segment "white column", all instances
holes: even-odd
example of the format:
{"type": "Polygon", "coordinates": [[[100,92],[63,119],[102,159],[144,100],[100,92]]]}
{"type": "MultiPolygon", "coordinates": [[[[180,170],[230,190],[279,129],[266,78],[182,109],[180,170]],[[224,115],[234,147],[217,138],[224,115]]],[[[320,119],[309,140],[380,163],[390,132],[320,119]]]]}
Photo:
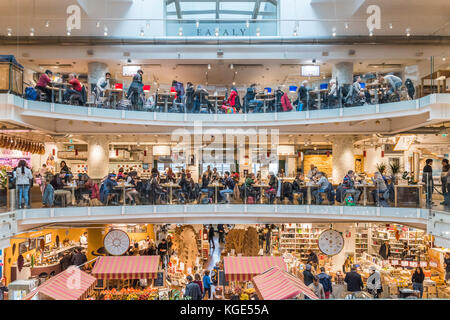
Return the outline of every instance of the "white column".
{"type": "Polygon", "coordinates": [[[333,79],[337,79],[339,85],[346,84],[352,84],[353,82],[353,63],[351,62],[341,62],[334,64],[332,68],[332,77],[333,79]]]}
{"type": "Polygon", "coordinates": [[[101,179],[105,177],[108,173],[109,169],[109,139],[106,137],[94,137],[86,139],[88,143],[88,162],[87,160],[88,168],[88,175],[93,179],[101,179]]]}
{"type": "Polygon", "coordinates": [[[333,183],[338,183],[342,180],[349,170],[354,170],[354,138],[351,136],[337,136],[333,139],[332,152],[333,159],[332,164],[333,164],[332,173],[333,183]]]}

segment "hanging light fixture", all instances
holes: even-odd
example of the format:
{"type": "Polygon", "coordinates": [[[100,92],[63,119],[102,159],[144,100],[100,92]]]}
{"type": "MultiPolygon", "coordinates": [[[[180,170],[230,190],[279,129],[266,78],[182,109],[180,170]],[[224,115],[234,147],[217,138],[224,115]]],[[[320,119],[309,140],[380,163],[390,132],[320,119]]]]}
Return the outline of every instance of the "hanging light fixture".
{"type": "Polygon", "coordinates": [[[234,65],[232,64],[230,64],[230,69],[234,69],[234,65]]]}
{"type": "Polygon", "coordinates": [[[10,28],[7,29],[7,34],[8,36],[12,36],[12,29],[10,28]]]}
{"type": "Polygon", "coordinates": [[[105,25],[104,30],[104,36],[107,36],[108,34],[108,29],[105,25]]]}
{"type": "Polygon", "coordinates": [[[393,29],[393,24],[391,23],[389,23],[389,29],[393,29]]]}
{"type": "Polygon", "coordinates": [[[179,30],[178,35],[181,36],[183,35],[183,28],[181,27],[179,27],[179,30]]]}
{"type": "Polygon", "coordinates": [[[199,28],[200,23],[199,20],[196,20],[196,28],[199,28]]]}
{"type": "Polygon", "coordinates": [[[47,29],[49,27],[50,23],[49,21],[46,21],[45,26],[47,29]]]}
{"type": "Polygon", "coordinates": [[[373,34],[373,29],[370,29],[369,36],[371,36],[372,38],[373,34]]]}
{"type": "Polygon", "coordinates": [[[98,21],[96,23],[96,27],[99,28],[101,23],[102,22],[98,21]]]}
{"type": "Polygon", "coordinates": [[[335,37],[336,35],[336,27],[333,27],[332,30],[332,36],[335,37]]]}
{"type": "Polygon", "coordinates": [[[249,28],[250,22],[249,24],[249,20],[246,20],[246,28],[249,28]]]}
{"type": "Polygon", "coordinates": [[[147,21],[146,26],[147,29],[150,29],[150,21],[147,21]]]}
{"type": "Polygon", "coordinates": [[[256,36],[259,37],[260,35],[260,30],[259,26],[256,30],[256,36]]]}
{"type": "Polygon", "coordinates": [[[218,37],[219,35],[219,28],[217,28],[219,27],[215,28],[215,36],[218,37]]]}
{"type": "Polygon", "coordinates": [[[442,61],[446,61],[446,57],[444,57],[446,56],[442,57],[442,61]]]}
{"type": "Polygon", "coordinates": [[[145,33],[144,34],[144,30],[142,27],[140,31],[140,36],[143,37],[144,37],[145,33]]]}
{"type": "Polygon", "coordinates": [[[208,70],[211,70],[211,64],[208,64],[208,70]]]}
{"type": "Polygon", "coordinates": [[[32,28],[30,28],[30,35],[32,38],[35,34],[35,30],[32,26],[32,28]]]}
{"type": "Polygon", "coordinates": [[[345,24],[344,23],[345,29],[349,29],[349,24],[347,22],[345,24]]]}
{"type": "Polygon", "coordinates": [[[70,36],[71,34],[71,30],[69,27],[67,30],[67,36],[70,36]]]}

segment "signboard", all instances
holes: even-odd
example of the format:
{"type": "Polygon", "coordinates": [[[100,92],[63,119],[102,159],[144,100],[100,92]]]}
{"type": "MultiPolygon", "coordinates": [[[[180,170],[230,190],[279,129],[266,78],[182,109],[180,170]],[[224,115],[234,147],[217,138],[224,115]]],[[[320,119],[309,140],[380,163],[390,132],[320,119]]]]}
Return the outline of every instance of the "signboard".
{"type": "Polygon", "coordinates": [[[399,265],[399,260],[391,260],[391,264],[392,266],[396,266],[399,265]]]}
{"type": "Polygon", "coordinates": [[[409,265],[409,261],[401,261],[401,266],[404,267],[408,267],[409,265]]]}
{"type": "Polygon", "coordinates": [[[415,268],[418,266],[418,262],[414,261],[410,261],[409,264],[410,267],[415,268]]]}
{"type": "Polygon", "coordinates": [[[137,72],[137,71],[141,69],[141,66],[137,65],[125,65],[127,66],[123,66],[123,76],[126,77],[130,77],[134,76],[137,72]]]}
{"type": "Polygon", "coordinates": [[[320,76],[320,66],[316,65],[308,65],[304,66],[301,66],[301,76],[304,77],[316,77],[320,76]]]}
{"type": "Polygon", "coordinates": [[[165,285],[165,275],[164,271],[157,273],[157,278],[155,279],[154,280],[153,286],[156,287],[164,287],[165,285]]]}
{"type": "Polygon", "coordinates": [[[438,264],[436,262],[432,261],[429,262],[430,267],[437,268],[438,266],[438,264]]]}
{"type": "Polygon", "coordinates": [[[420,267],[425,268],[429,265],[428,264],[426,261],[420,261],[420,267]]]}

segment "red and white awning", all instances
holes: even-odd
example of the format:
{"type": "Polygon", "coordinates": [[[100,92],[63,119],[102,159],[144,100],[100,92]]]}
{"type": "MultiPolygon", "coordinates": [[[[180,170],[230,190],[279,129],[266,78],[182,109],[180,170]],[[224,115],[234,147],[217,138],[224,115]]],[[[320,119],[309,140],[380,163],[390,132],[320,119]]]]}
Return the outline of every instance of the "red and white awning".
{"type": "Polygon", "coordinates": [[[282,270],[286,270],[286,264],[281,256],[264,256],[242,257],[232,257],[228,256],[224,258],[224,263],[225,277],[227,281],[250,281],[254,276],[258,275],[275,266],[278,266],[282,270]]]}
{"type": "Polygon", "coordinates": [[[73,266],[49,279],[36,289],[29,293],[23,300],[29,300],[34,296],[39,293],[43,294],[55,300],[83,300],[95,286],[97,279],[76,267],[73,266]]]}
{"type": "Polygon", "coordinates": [[[160,256],[102,256],[97,259],[91,274],[100,279],[156,279],[160,261],[160,256]]]}
{"type": "Polygon", "coordinates": [[[306,286],[303,281],[291,274],[277,267],[273,267],[260,275],[253,277],[252,281],[258,294],[260,299],[267,300],[280,300],[291,299],[302,293],[312,299],[318,299],[318,298],[311,289],[306,286]]]}

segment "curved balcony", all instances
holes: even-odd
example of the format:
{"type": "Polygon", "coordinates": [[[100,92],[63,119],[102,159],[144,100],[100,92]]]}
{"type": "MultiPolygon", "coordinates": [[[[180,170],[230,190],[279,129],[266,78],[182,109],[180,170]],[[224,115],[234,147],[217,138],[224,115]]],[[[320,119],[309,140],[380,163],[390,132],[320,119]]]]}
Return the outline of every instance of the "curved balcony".
{"type": "MultiPolygon", "coordinates": [[[[305,111],[235,114],[214,114],[153,112],[121,110],[50,103],[26,100],[20,97],[9,94],[0,94],[1,115],[3,119],[25,124],[31,121],[34,126],[44,125],[46,129],[50,128],[48,120],[86,121],[128,125],[129,124],[174,127],[194,127],[198,122],[202,122],[203,126],[226,127],[249,127],[253,126],[270,127],[296,126],[304,124],[312,125],[329,123],[362,121],[398,118],[402,120],[395,123],[390,123],[386,128],[378,126],[377,131],[381,132],[386,131],[393,132],[400,131],[403,127],[418,125],[442,121],[450,119],[450,94],[433,94],[419,99],[381,104],[342,108],[305,111]],[[31,117],[46,118],[43,123],[32,121],[31,117]],[[424,113],[428,113],[427,117],[422,117],[424,113]]],[[[360,129],[357,125],[353,125],[352,130],[369,130],[366,123],[360,129]]],[[[64,131],[64,125],[59,126],[55,124],[55,132],[64,131]]]]}

